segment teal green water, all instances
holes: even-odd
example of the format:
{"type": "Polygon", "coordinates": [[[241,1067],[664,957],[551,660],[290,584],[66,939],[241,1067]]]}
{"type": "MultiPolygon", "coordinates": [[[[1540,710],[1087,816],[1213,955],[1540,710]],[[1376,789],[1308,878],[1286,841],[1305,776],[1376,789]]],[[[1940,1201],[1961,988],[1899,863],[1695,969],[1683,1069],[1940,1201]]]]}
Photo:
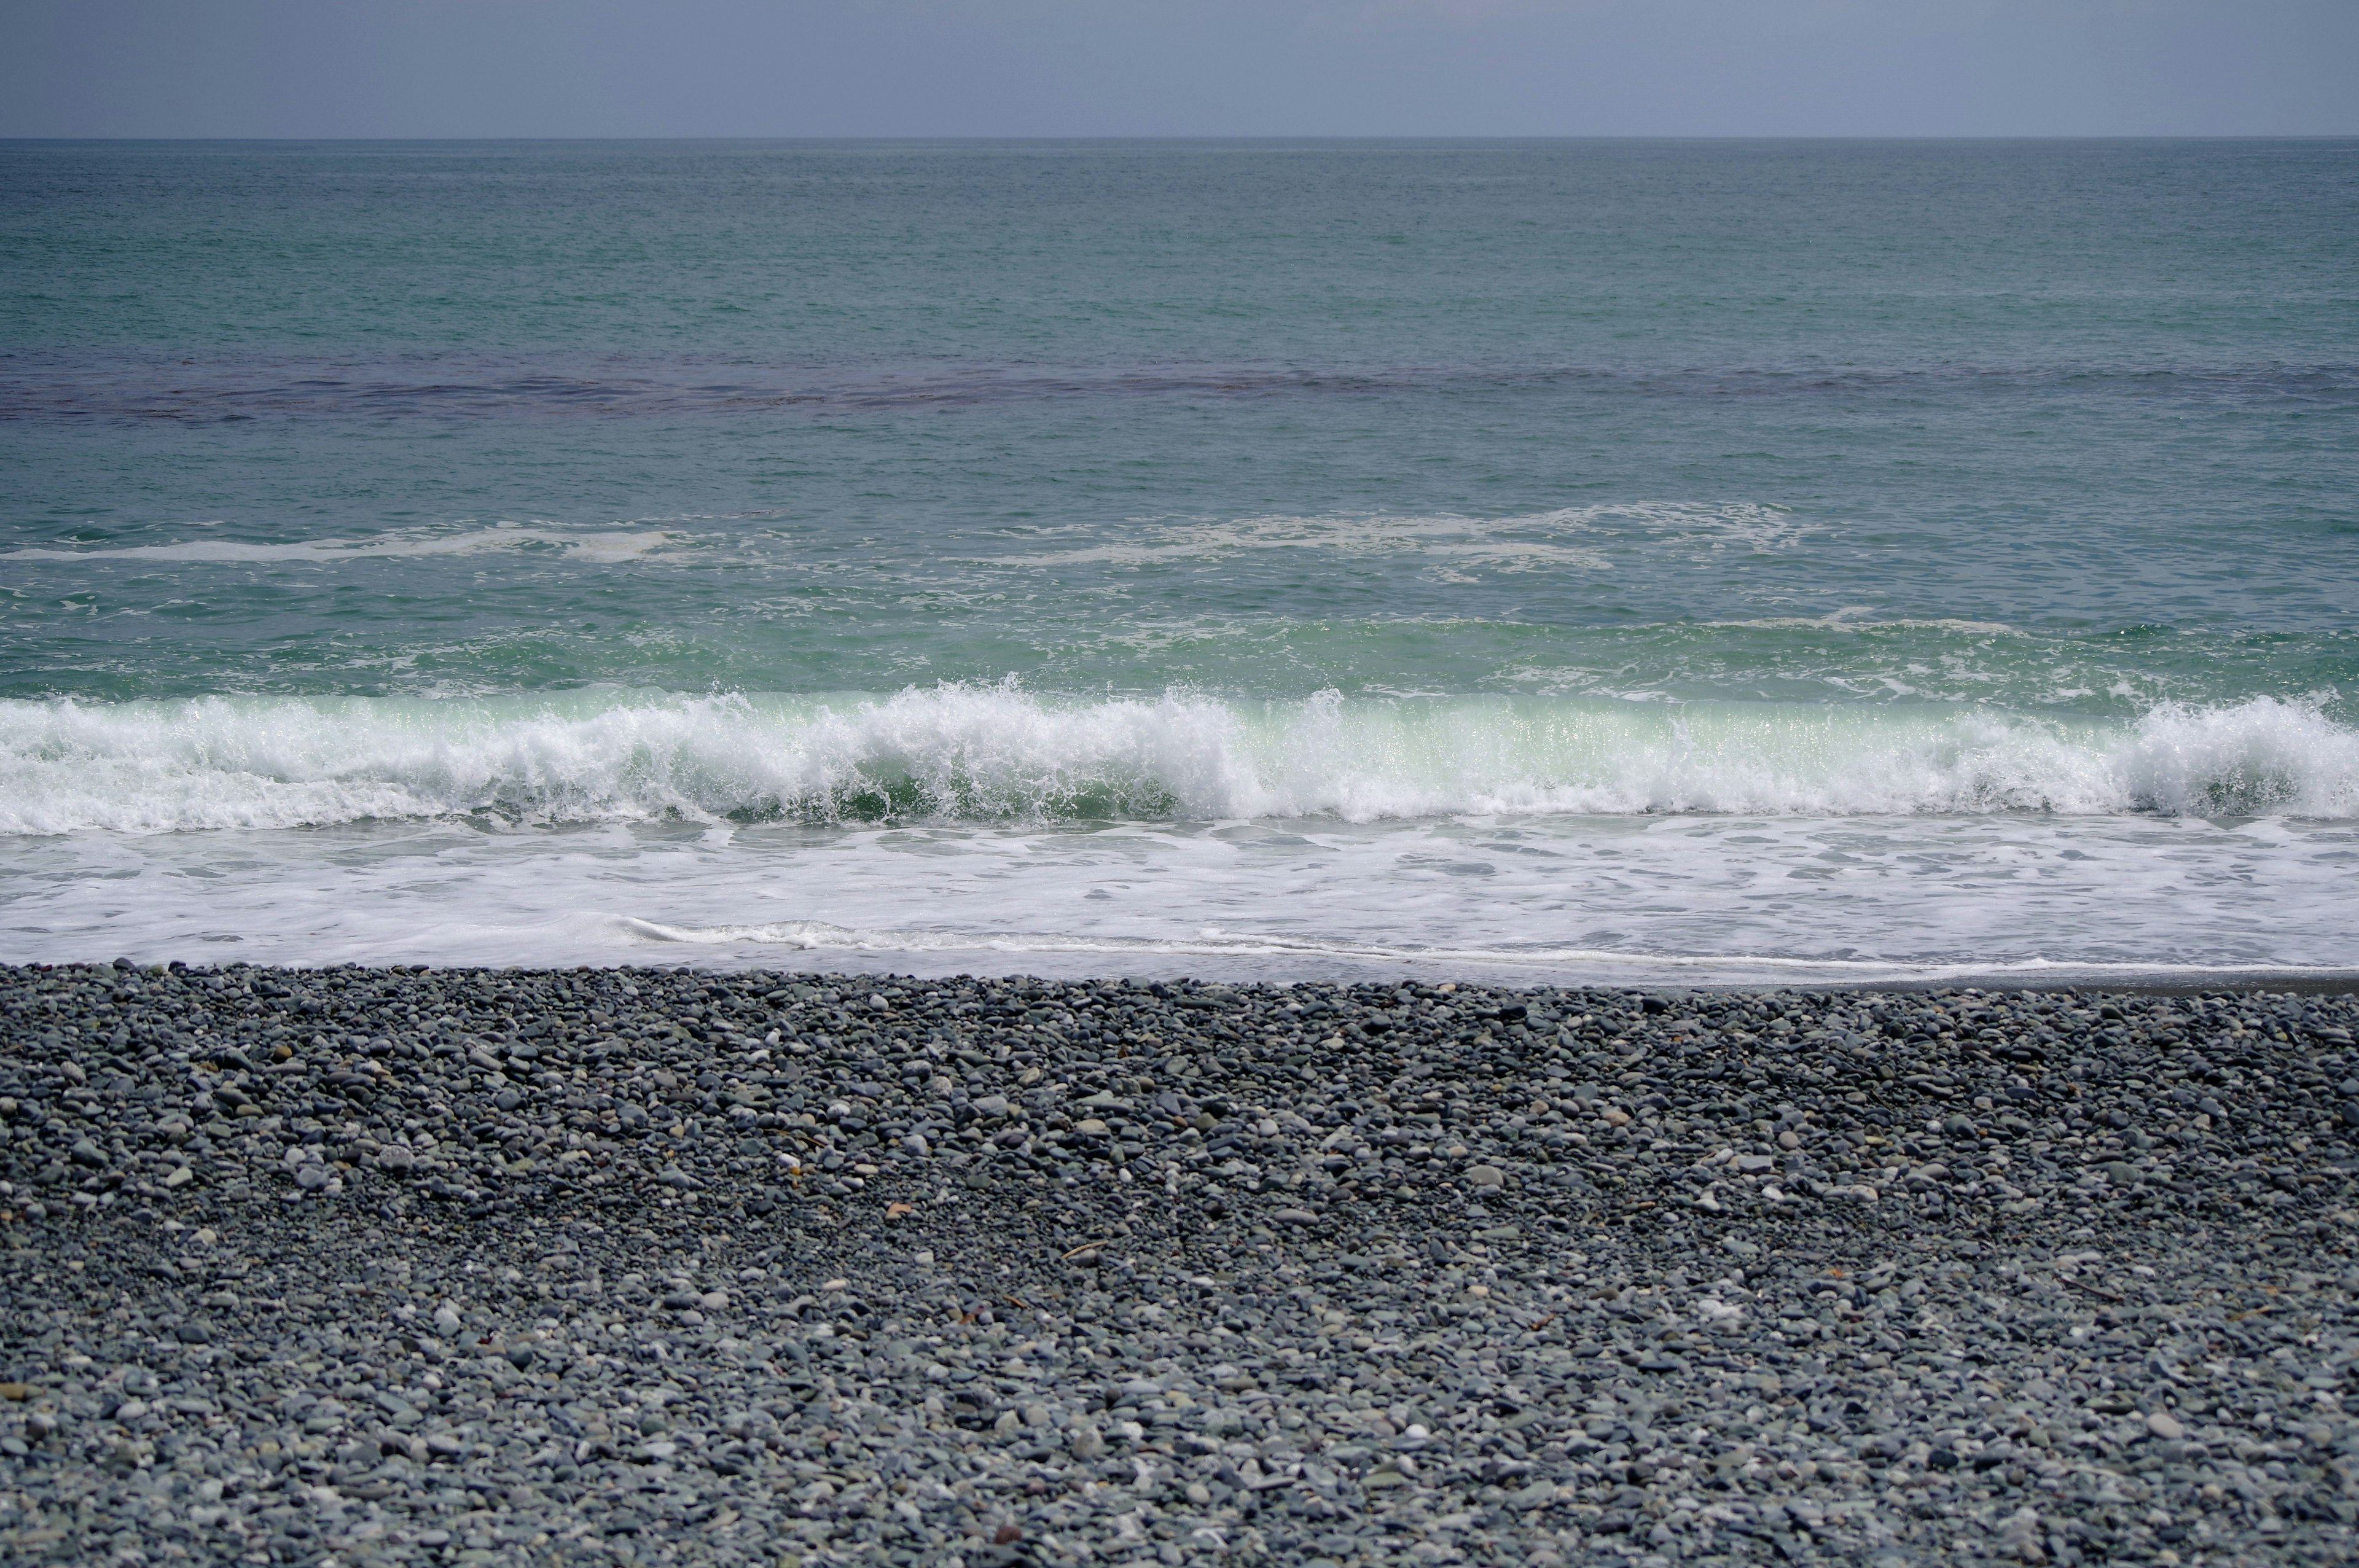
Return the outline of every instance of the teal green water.
{"type": "MultiPolygon", "coordinates": [[[[2359,804],[2359,143],[0,145],[0,830],[18,836],[320,831],[356,824],[923,824],[1404,823],[1522,814],[1566,834],[1608,817],[2281,819],[2338,833],[2359,804]]],[[[2295,939],[2213,940],[2201,928],[2059,950],[2335,964],[2359,957],[2332,877],[2295,939]]],[[[139,919],[136,900],[77,925],[23,915],[21,943],[57,945],[139,919]]],[[[1968,959],[2045,948],[1972,935],[1908,951],[1968,959]]],[[[1808,900],[1767,947],[1829,953],[1808,900]]],[[[897,930],[935,904],[908,889],[862,916],[897,930]]],[[[1445,940],[1462,909],[1385,940],[1445,940]]]]}
{"type": "Polygon", "coordinates": [[[2348,144],[310,147],[12,147],[5,153],[5,536],[17,550],[424,541],[512,522],[667,535],[631,569],[549,540],[440,557],[65,560],[13,557],[6,694],[502,690],[604,680],[681,689],[853,689],[1010,675],[1075,691],[1631,690],[1810,698],[1905,695],[2110,707],[2347,687],[2359,564],[2359,162],[2348,144]],[[2011,629],[1697,626],[1821,617],[1964,622],[2011,629]]]}

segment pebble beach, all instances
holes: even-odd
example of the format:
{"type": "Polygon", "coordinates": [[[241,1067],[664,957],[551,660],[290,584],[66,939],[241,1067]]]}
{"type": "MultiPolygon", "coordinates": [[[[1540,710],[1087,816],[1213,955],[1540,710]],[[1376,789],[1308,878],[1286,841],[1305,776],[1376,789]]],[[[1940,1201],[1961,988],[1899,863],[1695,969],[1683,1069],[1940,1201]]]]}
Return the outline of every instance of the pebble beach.
{"type": "Polygon", "coordinates": [[[1759,1561],[2262,1563],[2350,1560],[2359,1512],[2354,1176],[2359,1165],[2359,998],[2256,992],[1651,993],[1437,984],[1246,986],[679,971],[138,967],[0,968],[1,1556],[21,1563],[1389,1563],[1759,1561]]]}

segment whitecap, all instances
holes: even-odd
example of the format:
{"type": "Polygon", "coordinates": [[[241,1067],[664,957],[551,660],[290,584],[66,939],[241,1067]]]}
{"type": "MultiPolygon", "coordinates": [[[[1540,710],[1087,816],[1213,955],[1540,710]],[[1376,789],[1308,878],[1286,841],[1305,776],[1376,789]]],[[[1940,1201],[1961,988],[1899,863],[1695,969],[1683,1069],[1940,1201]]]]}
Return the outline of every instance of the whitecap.
{"type": "Polygon", "coordinates": [[[1830,816],[2032,813],[2359,817],[2359,734],[2312,703],[2262,697],[2221,706],[2158,706],[2136,720],[2065,720],[1955,705],[1624,702],[1580,697],[1345,697],[1330,691],[1299,701],[1234,702],[1190,693],[1089,700],[1041,697],[1008,683],[825,697],[745,694],[705,697],[607,690],[500,698],[215,698],[174,702],[0,701],[0,833],[144,832],[484,815],[501,821],[1307,819],[1360,822],[1503,814],[1601,816],[1739,813],[1830,816]]]}
{"type": "Polygon", "coordinates": [[[1038,567],[1084,565],[1139,566],[1223,557],[1255,551],[1312,550],[1348,555],[1407,555],[1525,569],[1551,566],[1598,571],[1609,569],[1614,546],[1767,550],[1786,548],[1814,529],[1782,507],[1756,503],[1620,503],[1593,504],[1488,519],[1453,514],[1400,514],[1375,513],[1257,515],[1233,519],[1145,520],[1135,525],[1135,535],[1066,549],[987,558],[990,565],[1038,567]]]}
{"type": "Polygon", "coordinates": [[[0,560],[120,561],[190,564],[332,564],[354,559],[448,557],[546,547],[573,560],[606,564],[636,560],[679,543],[679,535],[664,531],[566,531],[522,527],[501,527],[463,532],[404,531],[363,536],[270,543],[209,539],[147,545],[76,548],[28,547],[0,553],[0,560]]]}

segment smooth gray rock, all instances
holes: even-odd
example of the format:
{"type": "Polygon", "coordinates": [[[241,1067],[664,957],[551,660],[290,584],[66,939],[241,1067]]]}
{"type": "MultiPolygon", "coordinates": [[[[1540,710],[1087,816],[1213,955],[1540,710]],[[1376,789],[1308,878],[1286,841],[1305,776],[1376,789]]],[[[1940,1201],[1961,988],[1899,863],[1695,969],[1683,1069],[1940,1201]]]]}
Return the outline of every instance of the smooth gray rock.
{"type": "Polygon", "coordinates": [[[20,1500],[5,1530],[63,1561],[198,1556],[411,1563],[630,1559],[892,1562],[1516,1562],[1664,1560],[2320,1562],[2354,1557],[2346,1399],[2359,1361],[2351,999],[2239,993],[2167,998],[2017,992],[1658,995],[1403,985],[1269,988],[626,972],[131,971],[0,969],[0,1238],[13,1260],[0,1333],[0,1492],[20,1500]]]}

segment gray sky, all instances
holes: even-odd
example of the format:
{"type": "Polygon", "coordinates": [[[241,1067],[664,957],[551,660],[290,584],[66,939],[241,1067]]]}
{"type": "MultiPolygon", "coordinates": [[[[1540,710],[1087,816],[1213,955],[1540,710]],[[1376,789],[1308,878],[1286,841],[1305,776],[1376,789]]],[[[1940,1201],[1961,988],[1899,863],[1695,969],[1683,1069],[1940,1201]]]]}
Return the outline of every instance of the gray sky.
{"type": "Polygon", "coordinates": [[[1335,135],[2343,135],[2359,133],[2359,0],[0,0],[0,136],[408,136],[1335,135]]]}

